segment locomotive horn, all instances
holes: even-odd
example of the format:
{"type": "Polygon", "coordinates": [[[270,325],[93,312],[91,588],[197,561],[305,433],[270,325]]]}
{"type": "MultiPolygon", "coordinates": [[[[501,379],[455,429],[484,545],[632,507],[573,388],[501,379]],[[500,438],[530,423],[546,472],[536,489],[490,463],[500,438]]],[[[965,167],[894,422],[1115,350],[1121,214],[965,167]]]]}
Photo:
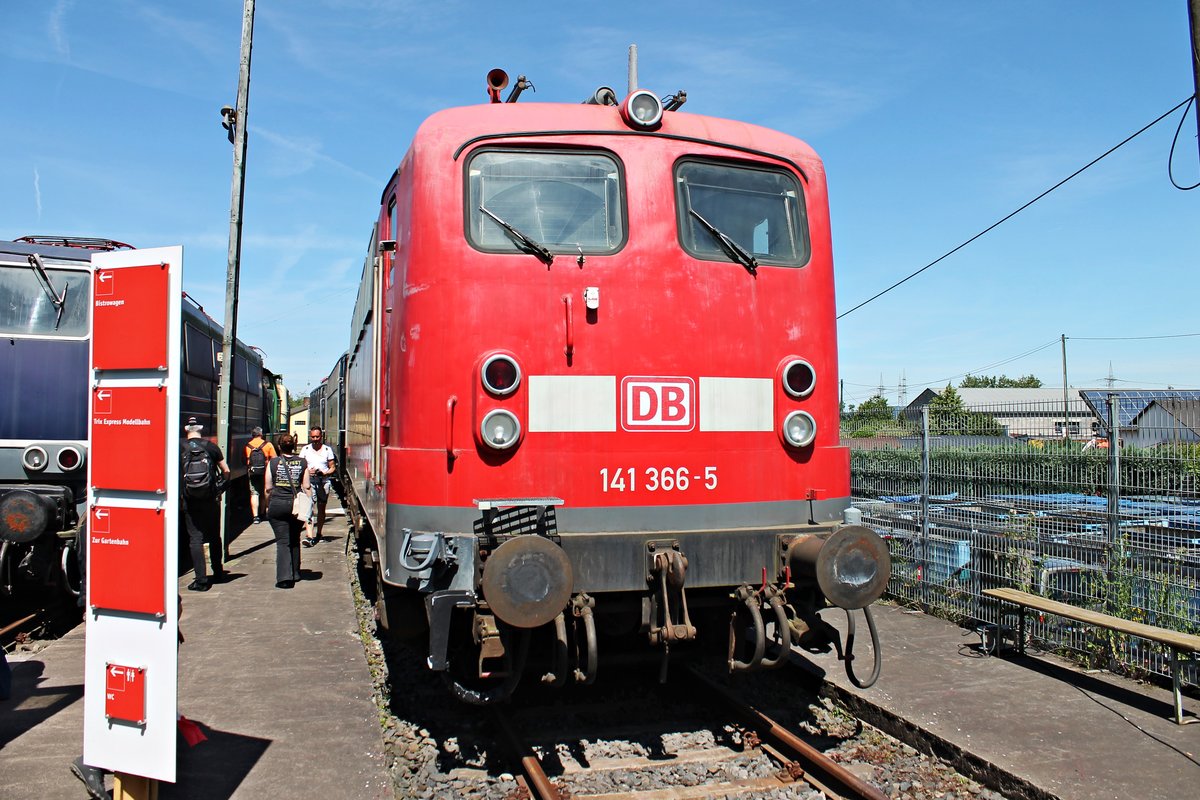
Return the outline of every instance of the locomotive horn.
{"type": "Polygon", "coordinates": [[[793,574],[814,577],[827,600],[832,604],[847,610],[864,608],[884,594],[891,572],[890,556],[886,543],[873,531],[862,525],[849,525],[839,529],[827,537],[807,535],[797,537],[788,544],[786,557],[793,574]]]}
{"type": "Polygon", "coordinates": [[[491,103],[501,103],[500,93],[508,84],[508,76],[505,70],[498,68],[490,70],[487,74],[487,90],[491,103]]]}
{"type": "Polygon", "coordinates": [[[615,92],[612,88],[605,86],[601,86],[594,92],[592,96],[584,100],[582,104],[588,104],[612,106],[618,105],[618,101],[615,92]]]}

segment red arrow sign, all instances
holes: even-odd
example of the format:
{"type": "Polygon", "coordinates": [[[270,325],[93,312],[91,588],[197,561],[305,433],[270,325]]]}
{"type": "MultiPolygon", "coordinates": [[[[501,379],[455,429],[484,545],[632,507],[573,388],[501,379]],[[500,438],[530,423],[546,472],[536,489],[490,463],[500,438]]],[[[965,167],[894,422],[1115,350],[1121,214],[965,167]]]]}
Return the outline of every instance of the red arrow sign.
{"type": "Polygon", "coordinates": [[[106,665],[105,686],[105,715],[111,720],[118,720],[140,725],[146,724],[145,704],[145,668],[125,666],[110,663],[106,665]]]}

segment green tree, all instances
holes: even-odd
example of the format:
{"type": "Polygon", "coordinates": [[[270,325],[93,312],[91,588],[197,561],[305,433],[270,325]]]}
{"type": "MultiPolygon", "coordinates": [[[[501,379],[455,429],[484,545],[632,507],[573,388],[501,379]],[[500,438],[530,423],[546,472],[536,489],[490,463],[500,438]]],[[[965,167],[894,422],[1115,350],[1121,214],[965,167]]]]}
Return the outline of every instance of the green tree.
{"type": "Polygon", "coordinates": [[[875,395],[858,406],[851,415],[852,419],[859,422],[892,420],[893,416],[892,411],[886,399],[880,395],[875,395]]]}
{"type": "Polygon", "coordinates": [[[842,418],[844,435],[856,438],[871,437],[879,435],[898,435],[899,426],[887,401],[882,395],[876,395],[863,402],[842,418]]]}
{"type": "Polygon", "coordinates": [[[967,432],[967,420],[968,412],[962,399],[952,385],[948,384],[943,390],[932,398],[929,404],[929,425],[930,433],[936,435],[948,435],[963,434],[967,432]]]}
{"type": "Polygon", "coordinates": [[[1041,380],[1030,374],[1019,378],[1010,378],[1005,375],[995,376],[977,376],[967,375],[960,383],[959,388],[1041,388],[1043,385],[1041,380]]]}
{"type": "Polygon", "coordinates": [[[962,398],[950,384],[931,400],[929,406],[930,430],[931,434],[950,435],[981,435],[994,436],[1003,434],[1003,427],[991,416],[987,414],[968,410],[962,398]]]}
{"type": "Polygon", "coordinates": [[[965,412],[966,408],[965,403],[952,385],[948,384],[943,390],[934,396],[930,402],[929,407],[931,416],[938,414],[949,414],[965,412]]]}

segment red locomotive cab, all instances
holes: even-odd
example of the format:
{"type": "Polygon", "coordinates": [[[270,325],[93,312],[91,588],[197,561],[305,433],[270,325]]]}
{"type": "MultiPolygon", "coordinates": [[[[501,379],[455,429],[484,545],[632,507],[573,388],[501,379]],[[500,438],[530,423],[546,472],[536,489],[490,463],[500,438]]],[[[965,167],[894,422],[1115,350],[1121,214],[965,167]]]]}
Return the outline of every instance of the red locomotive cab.
{"type": "MultiPolygon", "coordinates": [[[[498,125],[471,108],[437,114],[418,131],[410,169],[433,169],[432,159],[451,158],[459,179],[408,185],[401,170],[398,194],[411,193],[412,227],[407,248],[397,248],[405,282],[384,284],[384,338],[381,400],[395,457],[388,469],[429,481],[397,480],[401,502],[425,506],[432,493],[459,507],[481,496],[558,496],[575,509],[672,507],[687,515],[704,506],[749,502],[778,504],[777,522],[795,519],[810,490],[834,500],[848,495],[847,455],[837,442],[832,269],[821,165],[799,141],[758,130],[782,157],[751,159],[745,145],[696,144],[686,128],[674,139],[620,137],[624,124],[611,108],[568,106],[581,125],[613,128],[613,137],[482,137],[469,126],[498,125]],[[512,400],[482,390],[480,360],[501,348],[520,364],[522,384],[512,400]],[[489,415],[522,438],[496,447],[485,442],[484,419],[489,415]],[[781,371],[790,362],[805,363],[805,392],[789,392],[781,371]],[[751,242],[745,265],[727,254],[726,240],[751,242]],[[445,452],[449,441],[455,470],[423,463],[445,452]],[[794,443],[783,434],[800,423],[808,431],[794,443]],[[465,231],[447,231],[447,220],[463,219],[465,231]],[[786,468],[798,463],[814,465],[809,471],[786,468]],[[517,396],[524,408],[510,414],[517,396]],[[513,468],[492,469],[500,459],[513,468]]],[[[548,130],[562,107],[500,107],[487,108],[488,116],[507,116],[541,110],[548,130]]],[[[708,119],[709,130],[722,122],[730,139],[745,139],[747,126],[708,119]]],[[[836,502],[822,518],[837,518],[845,502],[836,502]]],[[[393,254],[379,256],[388,275],[393,254]]]]}
{"type": "MultiPolygon", "coordinates": [[[[444,643],[455,614],[485,596],[502,629],[549,623],[568,595],[575,609],[615,610],[648,594],[647,575],[677,575],[680,592],[728,594],[739,586],[790,585],[785,554],[794,537],[836,529],[849,502],[849,451],[839,445],[834,285],[824,168],[811,148],[791,136],[747,124],[666,110],[650,92],[638,91],[621,106],[496,103],[438,112],[422,125],[384,196],[358,302],[347,370],[349,480],[378,539],[383,583],[427,594],[430,622],[444,643]],[[517,602],[517,584],[554,606],[517,602]],[[520,537],[531,531],[554,543],[551,548],[520,537]]],[[[659,611],[650,636],[692,635],[685,605],[659,611]]],[[[842,549],[879,559],[877,550],[858,548],[868,531],[842,549]]],[[[430,653],[434,669],[447,669],[446,652],[430,653]]],[[[882,592],[877,574],[862,581],[882,592]]]]}

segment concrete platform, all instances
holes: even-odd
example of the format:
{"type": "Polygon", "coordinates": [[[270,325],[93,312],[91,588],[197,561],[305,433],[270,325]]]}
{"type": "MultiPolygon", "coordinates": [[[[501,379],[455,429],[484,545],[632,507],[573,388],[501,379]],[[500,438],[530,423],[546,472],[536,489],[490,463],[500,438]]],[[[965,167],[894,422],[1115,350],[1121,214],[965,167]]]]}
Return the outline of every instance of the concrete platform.
{"type": "MultiPolygon", "coordinates": [[[[252,526],[232,544],[231,579],[206,593],[185,592],[190,573],[179,580],[185,608],[181,627],[188,641],[180,649],[180,712],[200,724],[209,741],[179,751],[179,783],[160,787],[160,798],[354,797],[375,800],[393,797],[382,754],[381,733],[351,599],[344,550],[345,522],[334,516],[320,545],[302,552],[307,578],[291,590],[275,590],[273,539],[268,525],[252,526]]],[[[928,748],[978,774],[988,773],[1008,797],[1133,800],[1151,797],[1188,798],[1200,791],[1200,725],[1174,725],[1170,691],[1099,673],[1087,673],[1050,655],[983,657],[978,636],[950,622],[893,606],[875,607],[884,658],[881,680],[867,691],[853,687],[835,655],[803,654],[862,716],[882,728],[925,740],[928,748]]],[[[0,704],[0,800],[86,797],[67,767],[82,749],[83,626],[34,656],[13,658],[14,696],[0,704]]],[[[868,635],[859,613],[857,664],[860,676],[870,670],[868,635]]],[[[844,630],[844,614],[825,612],[829,622],[844,630]]],[[[1187,697],[1184,710],[1195,717],[1200,701],[1187,697]]]]}
{"type": "MultiPolygon", "coordinates": [[[[177,784],[160,784],[161,800],[284,797],[350,797],[380,800],[394,796],[384,762],[379,713],[371,697],[371,682],[353,606],[344,551],[347,527],[342,516],[331,516],[322,542],[302,552],[304,579],[289,591],[274,588],[274,540],[268,523],[251,526],[230,545],[230,579],[205,593],[185,591],[190,572],[178,582],[185,607],[180,627],[186,639],[179,656],[179,712],[199,724],[209,740],[190,748],[179,740],[177,784]]],[[[33,656],[10,658],[14,673],[13,697],[0,703],[0,799],[82,798],[88,795],[68,767],[82,750],[84,630],[82,626],[33,656]]]]}
{"type": "MultiPolygon", "coordinates": [[[[1185,798],[1200,795],[1200,724],[1175,725],[1171,691],[1106,674],[1086,672],[1049,654],[983,656],[979,636],[945,620],[893,606],[875,606],[884,664],[876,686],[862,691],[851,684],[835,654],[803,656],[824,670],[827,678],[863,717],[888,731],[901,729],[925,738],[933,750],[999,777],[1008,784],[1003,790],[1007,796],[1071,800],[1143,800],[1150,797],[1185,798]]],[[[856,674],[865,678],[871,670],[869,636],[860,611],[856,613],[856,674]]],[[[837,628],[845,630],[845,613],[823,613],[837,628]]],[[[1185,713],[1195,718],[1200,702],[1185,697],[1185,713]]]]}

